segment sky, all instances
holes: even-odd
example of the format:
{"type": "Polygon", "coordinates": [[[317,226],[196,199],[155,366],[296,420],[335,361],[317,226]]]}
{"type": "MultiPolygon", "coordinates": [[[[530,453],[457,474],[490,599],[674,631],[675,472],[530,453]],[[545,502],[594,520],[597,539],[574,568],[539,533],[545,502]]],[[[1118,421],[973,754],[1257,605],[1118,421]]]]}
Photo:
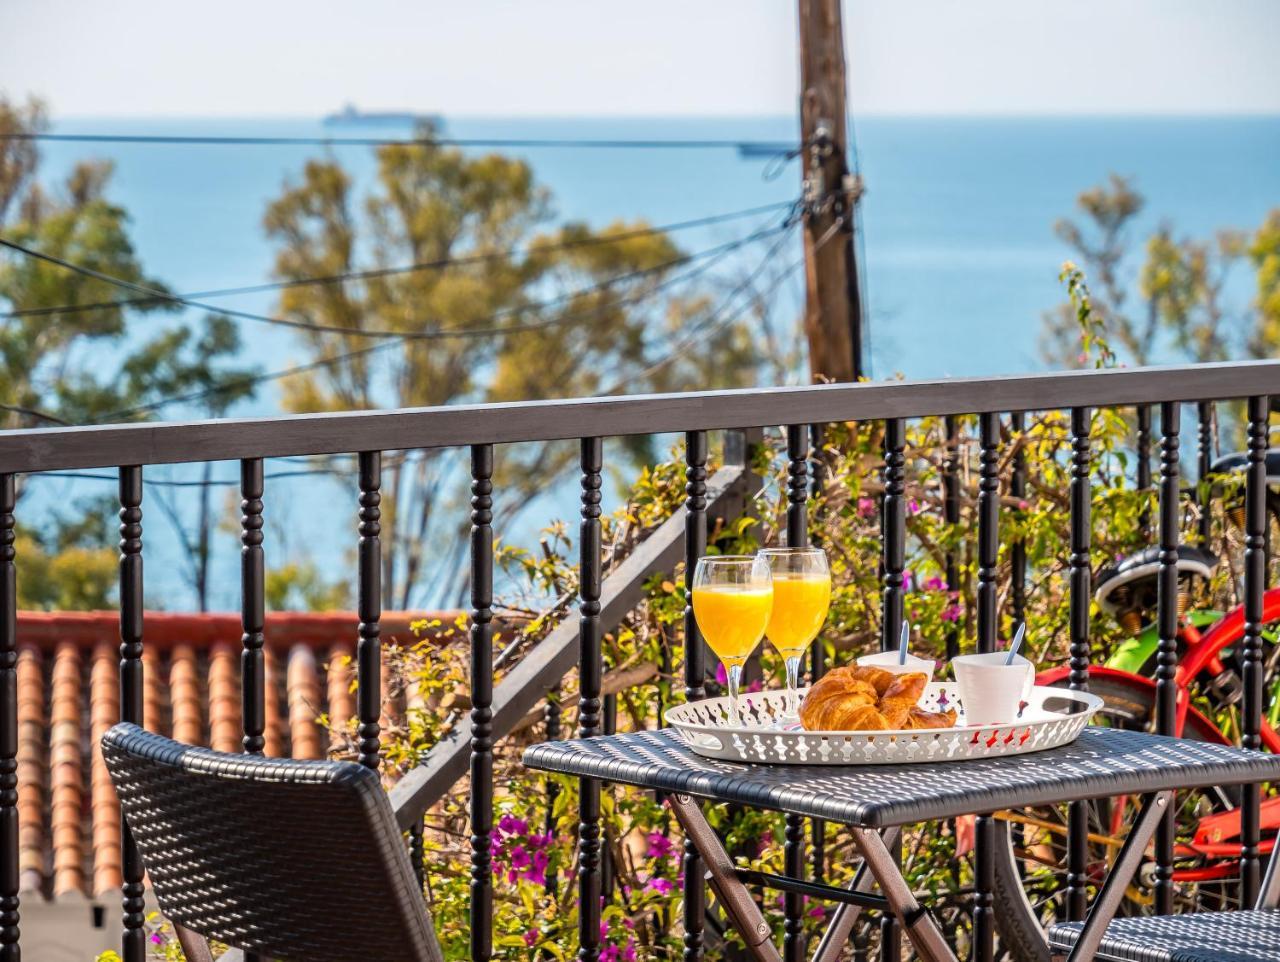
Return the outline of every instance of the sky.
{"type": "MultiPolygon", "coordinates": [[[[387,0],[229,0],[202,5],[141,0],[0,0],[0,93],[41,95],[59,116],[317,116],[352,101],[363,109],[394,109],[476,116],[775,115],[795,113],[797,86],[795,0],[497,0],[402,2],[387,0]]],[[[855,114],[1198,113],[1280,113],[1280,1],[1259,0],[845,0],[851,107],[855,114]]]]}

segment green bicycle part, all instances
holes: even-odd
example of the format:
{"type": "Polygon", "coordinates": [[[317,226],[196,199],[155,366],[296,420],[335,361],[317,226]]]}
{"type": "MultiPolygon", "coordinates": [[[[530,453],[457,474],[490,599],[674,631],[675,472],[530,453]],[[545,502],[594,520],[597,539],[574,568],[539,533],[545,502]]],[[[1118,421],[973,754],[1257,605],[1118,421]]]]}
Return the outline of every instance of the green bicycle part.
{"type": "MultiPolygon", "coordinates": [[[[1144,628],[1141,633],[1124,641],[1106,663],[1107,667],[1135,674],[1142,674],[1144,667],[1155,656],[1158,646],[1158,627],[1153,623],[1144,628]]],[[[1203,629],[1219,621],[1223,616],[1221,612],[1211,611],[1192,611],[1188,616],[1194,626],[1203,629]]]]}

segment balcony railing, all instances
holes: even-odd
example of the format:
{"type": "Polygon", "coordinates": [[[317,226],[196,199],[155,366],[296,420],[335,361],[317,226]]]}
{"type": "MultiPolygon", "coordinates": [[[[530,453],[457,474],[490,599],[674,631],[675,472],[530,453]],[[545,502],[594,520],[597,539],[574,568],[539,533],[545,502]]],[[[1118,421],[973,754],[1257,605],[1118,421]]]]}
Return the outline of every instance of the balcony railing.
{"type": "MultiPolygon", "coordinates": [[[[423,813],[461,773],[465,755],[471,774],[471,956],[478,961],[492,957],[493,743],[576,666],[579,673],[578,734],[587,738],[602,732],[602,637],[638,599],[641,578],[684,557],[686,582],[706,545],[708,512],[731,510],[745,483],[741,442],[722,475],[708,479],[708,431],[740,432],[785,425],[788,439],[788,530],[794,541],[804,537],[812,435],[830,422],[884,421],[883,628],[887,642],[897,638],[903,614],[905,527],[905,419],[927,416],[979,415],[977,650],[992,650],[996,643],[1001,414],[1070,409],[1073,436],[1070,481],[1070,684],[1083,689],[1089,680],[1090,410],[1099,407],[1137,407],[1140,451],[1150,443],[1150,407],[1160,412],[1158,728],[1172,734],[1175,722],[1180,403],[1248,399],[1243,738],[1246,747],[1260,748],[1262,595],[1265,585],[1265,466],[1270,395],[1280,395],[1280,361],[1019,376],[728,391],[234,420],[0,432],[0,917],[0,962],[16,961],[20,951],[17,766],[17,582],[22,566],[14,551],[15,477],[27,473],[109,467],[118,469],[120,514],[120,718],[143,722],[143,658],[148,630],[143,610],[143,478],[146,465],[237,459],[241,463],[243,747],[251,753],[264,749],[264,500],[264,457],[357,454],[359,466],[352,492],[352,540],[358,544],[357,706],[360,762],[379,766],[380,558],[381,456],[384,451],[468,446],[471,478],[470,745],[457,738],[401,783],[395,798],[402,827],[420,833],[423,813]],[[495,690],[493,660],[493,512],[503,495],[493,485],[494,445],[578,439],[581,500],[579,618],[495,690]],[[604,438],[682,432],[688,475],[684,512],[653,535],[627,567],[603,578],[600,545],[604,438]]],[[[601,846],[599,783],[584,781],[579,802],[580,959],[593,962],[600,950],[601,846]]],[[[143,867],[125,831],[123,850],[124,959],[143,960],[143,867]]],[[[986,817],[978,824],[974,931],[980,952],[993,938],[991,867],[995,825],[986,817]]],[[[1248,905],[1259,885],[1259,791],[1256,786],[1245,795],[1239,881],[1248,905]]],[[[696,852],[685,847],[685,960],[699,956],[705,903],[696,852]]],[[[1071,819],[1067,903],[1078,916],[1087,894],[1083,819],[1071,819]]],[[[706,664],[691,609],[685,609],[685,697],[704,697],[706,664]]],[[[1157,904],[1171,900],[1172,835],[1166,830],[1157,841],[1157,904]]],[[[786,833],[785,866],[793,877],[804,870],[804,832],[794,821],[786,833]]],[[[787,933],[800,932],[800,899],[787,898],[787,933]]],[[[798,959],[800,938],[787,938],[788,961],[798,959]]]]}

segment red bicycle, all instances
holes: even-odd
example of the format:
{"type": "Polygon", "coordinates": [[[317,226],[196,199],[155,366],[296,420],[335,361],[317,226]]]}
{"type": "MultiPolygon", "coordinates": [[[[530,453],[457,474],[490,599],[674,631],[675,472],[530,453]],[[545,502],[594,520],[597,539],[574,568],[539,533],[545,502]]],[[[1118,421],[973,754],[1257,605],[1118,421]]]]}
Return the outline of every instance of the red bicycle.
{"type": "MultiPolygon", "coordinates": [[[[1194,609],[1190,603],[1223,563],[1208,550],[1186,545],[1179,552],[1179,610],[1176,735],[1225,745],[1239,742],[1243,690],[1239,658],[1245,615],[1240,605],[1224,612],[1194,609]]],[[[1019,962],[1048,962],[1041,934],[1043,927],[1065,918],[1066,809],[1042,808],[1000,814],[996,875],[996,919],[1006,957],[1019,962]]],[[[1090,668],[1089,686],[1105,703],[1095,723],[1153,732],[1156,713],[1155,657],[1159,640],[1154,625],[1159,549],[1152,547],[1131,555],[1098,575],[1095,598],[1101,608],[1129,630],[1131,635],[1104,664],[1090,668]]],[[[1176,911],[1221,910],[1237,905],[1241,825],[1240,792],[1236,788],[1180,793],[1173,871],[1176,911]]],[[[1132,798],[1116,797],[1089,804],[1088,877],[1101,881],[1118,852],[1134,813],[1132,798]]],[[[1261,723],[1264,749],[1280,753],[1280,587],[1264,594],[1263,663],[1267,710],[1261,723]]],[[[1144,866],[1127,892],[1122,914],[1148,914],[1154,901],[1154,862],[1144,866]]],[[[1262,854],[1269,857],[1280,829],[1280,797],[1272,797],[1261,804],[1262,854]]],[[[1280,496],[1268,491],[1268,511],[1273,544],[1280,543],[1280,496]]],[[[1066,687],[1069,667],[1063,666],[1041,673],[1038,684],[1066,687]]],[[[1280,477],[1280,451],[1274,454],[1280,477]]]]}

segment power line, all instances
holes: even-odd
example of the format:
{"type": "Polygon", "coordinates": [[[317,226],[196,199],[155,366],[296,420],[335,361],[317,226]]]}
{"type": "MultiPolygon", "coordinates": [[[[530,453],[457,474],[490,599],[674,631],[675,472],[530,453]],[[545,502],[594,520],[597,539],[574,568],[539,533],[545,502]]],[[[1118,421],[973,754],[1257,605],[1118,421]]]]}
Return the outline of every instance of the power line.
{"type": "MultiPolygon", "coordinates": [[[[351,328],[260,314],[236,309],[224,308],[180,295],[173,294],[110,275],[1,237],[0,246],[31,258],[47,262],[66,270],[104,282],[120,288],[145,294],[151,298],[230,317],[314,332],[340,334],[344,336],[402,341],[417,340],[464,339],[504,335],[525,330],[536,330],[548,326],[548,322],[535,322],[528,325],[515,325],[478,330],[466,329],[440,329],[413,331],[351,328]]],[[[681,257],[669,262],[667,266],[682,263],[688,258],[681,257]]],[[[646,270],[653,272],[664,268],[662,264],[646,270]]]]}
{"type": "MultiPolygon", "coordinates": [[[[198,391],[166,398],[109,413],[102,420],[121,418],[149,412],[172,404],[187,403],[241,388],[284,379],[292,376],[326,368],[359,358],[373,355],[394,346],[395,342],[388,341],[273,372],[236,379],[198,391]]],[[[789,219],[784,223],[710,249],[716,255],[689,272],[662,281],[651,289],[633,297],[600,305],[586,311],[574,312],[554,319],[557,325],[595,316],[607,310],[644,300],[675,284],[689,281],[706,272],[731,251],[776,233],[789,231],[792,225],[789,219]]],[[[558,302],[554,300],[537,306],[544,306],[558,302]]]]}
{"type": "MultiPolygon", "coordinates": [[[[733,315],[724,315],[729,306],[742,292],[750,287],[787,240],[792,224],[787,224],[776,242],[764,255],[753,270],[729,292],[707,316],[702,323],[698,325],[670,352],[638,373],[625,377],[600,394],[607,395],[617,392],[636,380],[650,376],[686,354],[693,348],[733,320],[733,315]]],[[[773,282],[769,293],[776,289],[786,277],[805,262],[803,257],[783,271],[773,282]]]]}
{"type": "Polygon", "coordinates": [[[732,149],[747,155],[796,150],[796,145],[790,142],[724,139],[579,139],[418,137],[414,138],[267,136],[165,135],[93,134],[77,133],[12,132],[0,134],[0,140],[27,141],[164,145],[249,146],[405,146],[513,149],[522,148],[607,149],[732,149]]]}
{"type": "Polygon", "coordinates": [[[541,245],[525,245],[494,252],[478,253],[390,267],[290,279],[245,286],[223,288],[177,295],[165,293],[140,297],[71,305],[28,308],[0,314],[0,319],[75,313],[93,310],[169,302],[176,298],[207,298],[259,293],[304,286],[334,284],[350,281],[374,279],[422,271],[435,270],[509,259],[517,255],[611,244],[660,233],[671,233],[723,223],[794,206],[795,201],[785,201],[658,226],[638,228],[613,234],[579,238],[541,245]]]}

